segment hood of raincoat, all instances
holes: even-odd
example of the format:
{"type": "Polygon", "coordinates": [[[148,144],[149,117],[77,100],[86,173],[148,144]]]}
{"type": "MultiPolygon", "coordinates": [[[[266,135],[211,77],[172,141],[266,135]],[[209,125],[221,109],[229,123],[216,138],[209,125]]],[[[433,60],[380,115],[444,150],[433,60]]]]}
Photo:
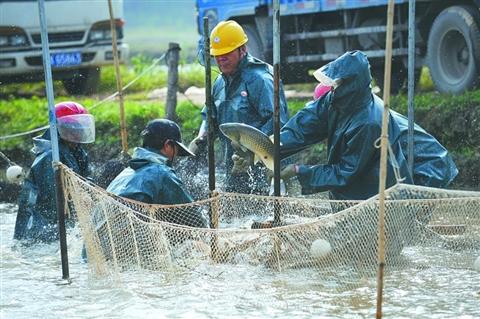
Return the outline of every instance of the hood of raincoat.
{"type": "Polygon", "coordinates": [[[48,130],[47,130],[41,135],[33,138],[33,142],[34,146],[31,150],[32,153],[36,156],[47,151],[51,149],[50,131],[48,130]]]}
{"type": "Polygon", "coordinates": [[[330,101],[332,105],[341,111],[346,110],[350,110],[367,105],[373,98],[371,92],[371,83],[372,77],[370,71],[370,65],[365,54],[359,51],[351,51],[344,54],[335,60],[323,66],[318,70],[325,76],[338,83],[338,85],[332,92],[328,93],[327,97],[330,101]]]}
{"type": "Polygon", "coordinates": [[[241,73],[240,71],[248,67],[258,67],[264,69],[273,75],[273,67],[270,65],[252,56],[251,54],[247,53],[240,61],[237,71],[232,75],[233,77],[241,73]]]}
{"type": "MultiPolygon", "coordinates": [[[[58,137],[58,144],[60,160],[62,163],[66,165],[77,173],[85,177],[90,175],[88,155],[85,149],[80,144],[72,143],[67,143],[62,139],[58,137]]],[[[38,163],[46,160],[50,163],[52,160],[52,145],[51,141],[50,130],[46,130],[42,135],[33,138],[34,147],[30,151],[37,157],[32,165],[32,169],[38,166],[38,163]]],[[[44,167],[38,170],[43,171],[44,167]]]]}
{"type": "MultiPolygon", "coordinates": [[[[50,132],[50,130],[47,130],[41,135],[33,138],[33,143],[34,145],[31,151],[35,156],[37,156],[43,153],[50,151],[52,147],[50,132]]],[[[69,143],[70,147],[65,144],[65,141],[58,136],[59,151],[61,156],[67,153],[71,153],[76,156],[80,158],[87,155],[77,154],[78,153],[85,153],[84,149],[78,144],[74,143],[69,143]]]]}
{"type": "Polygon", "coordinates": [[[145,148],[141,147],[137,147],[134,151],[132,158],[129,162],[129,167],[136,170],[145,166],[151,163],[155,163],[162,164],[169,166],[171,166],[171,162],[168,158],[161,154],[156,151],[155,149],[147,147],[145,148]]]}
{"type": "MultiPolygon", "coordinates": [[[[110,184],[107,188],[107,191],[117,195],[123,197],[145,203],[169,205],[189,203],[194,201],[184,187],[182,182],[176,175],[173,169],[168,166],[169,162],[167,158],[150,148],[137,147],[129,163],[129,167],[125,168],[110,184]]],[[[208,222],[201,210],[193,208],[183,211],[172,210],[158,215],[157,219],[172,223],[185,225],[193,227],[208,227],[208,222]]]]}

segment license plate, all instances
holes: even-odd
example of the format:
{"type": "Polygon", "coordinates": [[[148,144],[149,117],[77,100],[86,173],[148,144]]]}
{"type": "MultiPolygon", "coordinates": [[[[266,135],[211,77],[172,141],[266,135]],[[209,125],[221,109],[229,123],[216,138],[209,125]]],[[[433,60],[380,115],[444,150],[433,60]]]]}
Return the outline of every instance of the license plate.
{"type": "Polygon", "coordinates": [[[77,52],[69,52],[67,53],[59,53],[51,54],[51,63],[52,67],[57,67],[72,66],[81,64],[82,60],[81,53],[77,52]]]}

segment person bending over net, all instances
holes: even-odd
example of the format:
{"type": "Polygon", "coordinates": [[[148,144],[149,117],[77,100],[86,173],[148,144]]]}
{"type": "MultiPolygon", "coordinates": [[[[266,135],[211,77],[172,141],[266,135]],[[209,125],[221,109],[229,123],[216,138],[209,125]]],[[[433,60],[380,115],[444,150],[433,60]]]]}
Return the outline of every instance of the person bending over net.
{"type": "MultiPolygon", "coordinates": [[[[128,165],[110,184],[107,188],[108,191],[119,196],[150,204],[158,204],[169,205],[190,203],[194,200],[186,191],[181,180],[177,176],[171,165],[177,156],[194,156],[181,141],[180,127],[172,121],[165,119],[156,119],[149,122],[141,134],[143,141],[142,147],[137,147],[128,165]]],[[[207,220],[200,210],[185,210],[181,212],[172,209],[166,214],[157,216],[160,220],[193,227],[208,227],[207,220]]]]}

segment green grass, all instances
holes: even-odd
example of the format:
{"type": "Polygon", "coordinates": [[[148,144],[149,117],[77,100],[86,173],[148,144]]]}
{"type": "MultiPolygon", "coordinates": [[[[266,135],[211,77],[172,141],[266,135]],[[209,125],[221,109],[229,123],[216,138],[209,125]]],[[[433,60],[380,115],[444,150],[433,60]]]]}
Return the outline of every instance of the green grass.
{"type": "MultiPolygon", "coordinates": [[[[468,92],[456,96],[434,92],[428,69],[423,68],[415,98],[415,121],[438,139],[453,155],[460,168],[462,175],[458,178],[460,186],[478,184],[478,173],[480,169],[480,124],[480,90],[468,92]]],[[[102,160],[118,155],[121,149],[118,101],[109,101],[95,108],[91,107],[117,90],[113,65],[102,68],[101,81],[98,94],[90,97],[81,97],[67,96],[60,82],[54,82],[55,101],[72,100],[78,101],[87,107],[96,118],[97,141],[91,147],[93,160],[102,160]]],[[[2,121],[0,128],[0,136],[27,131],[47,124],[47,104],[43,83],[25,84],[1,85],[0,114],[2,121]]],[[[164,117],[164,101],[152,100],[147,97],[153,89],[165,87],[167,83],[167,67],[163,61],[124,92],[125,111],[128,131],[128,142],[130,149],[140,144],[140,132],[148,121],[155,118],[164,117]]],[[[201,121],[200,106],[187,101],[179,101],[177,107],[178,122],[180,123],[185,141],[190,141],[196,134],[201,121]]],[[[181,93],[191,86],[204,87],[204,68],[198,64],[189,64],[181,63],[179,67],[179,89],[181,93]]],[[[131,59],[130,65],[121,65],[121,73],[124,86],[152,65],[153,59],[146,55],[137,55],[131,59]]],[[[31,135],[0,141],[0,151],[15,154],[26,154],[31,147],[31,135]]],[[[407,97],[404,93],[391,97],[391,108],[407,115],[407,97]]],[[[288,103],[291,116],[304,107],[308,99],[289,99],[288,103]]],[[[308,83],[299,85],[290,85],[285,88],[311,92],[316,83],[308,83]]],[[[216,72],[211,75],[215,78],[216,72]]]]}
{"type": "MultiPolygon", "coordinates": [[[[0,135],[26,131],[45,125],[47,121],[47,109],[43,83],[4,85],[2,89],[7,98],[0,101],[0,115],[5,122],[0,128],[0,135]],[[17,98],[18,94],[32,95],[32,98],[17,98]]],[[[129,130],[133,133],[138,133],[148,119],[164,116],[164,104],[158,101],[148,99],[148,93],[155,89],[165,87],[167,83],[168,71],[164,61],[161,61],[124,92],[125,110],[129,130]]],[[[119,121],[118,102],[110,101],[90,111],[96,116],[98,136],[108,144],[112,144],[118,139],[119,121]]],[[[92,97],[76,97],[66,96],[60,82],[54,82],[56,101],[69,100],[77,100],[88,108],[116,90],[115,70],[113,66],[102,67],[101,80],[98,96],[92,97]]],[[[446,97],[435,93],[417,94],[415,102],[417,112],[438,105],[443,108],[445,104],[461,107],[473,103],[480,103],[480,93],[471,92],[460,96],[446,97]]],[[[185,137],[189,138],[195,135],[201,120],[198,107],[188,102],[181,102],[177,107],[177,114],[185,132],[185,137]]],[[[198,64],[183,64],[179,65],[179,89],[181,93],[191,86],[204,87],[204,68],[198,64]]],[[[120,69],[123,83],[125,85],[136,78],[153,64],[153,59],[145,55],[139,55],[132,57],[130,65],[122,65],[120,69]]],[[[406,114],[406,95],[392,96],[392,107],[406,114]]],[[[6,149],[19,146],[22,148],[29,145],[29,141],[25,143],[25,138],[16,138],[2,142],[2,147],[6,149]]],[[[307,100],[301,99],[289,99],[290,116],[294,114],[304,106],[307,100]]],[[[424,69],[420,81],[420,86],[424,89],[433,86],[428,73],[428,69],[424,69]]],[[[311,91],[315,83],[289,85],[286,89],[304,90],[311,91]]]]}
{"type": "MultiPolygon", "coordinates": [[[[147,92],[157,88],[161,88],[167,86],[168,74],[168,69],[164,59],[156,64],[143,76],[137,79],[135,83],[128,88],[128,92],[147,92]]],[[[204,87],[204,68],[198,64],[180,64],[178,68],[179,84],[179,91],[184,91],[191,86],[204,87]]],[[[144,55],[139,55],[131,59],[131,66],[121,65],[120,72],[124,86],[135,79],[154,64],[154,59],[144,55]]],[[[109,92],[116,91],[116,81],[115,68],[112,66],[107,66],[101,69],[101,83],[99,87],[99,92],[109,92]]]]}

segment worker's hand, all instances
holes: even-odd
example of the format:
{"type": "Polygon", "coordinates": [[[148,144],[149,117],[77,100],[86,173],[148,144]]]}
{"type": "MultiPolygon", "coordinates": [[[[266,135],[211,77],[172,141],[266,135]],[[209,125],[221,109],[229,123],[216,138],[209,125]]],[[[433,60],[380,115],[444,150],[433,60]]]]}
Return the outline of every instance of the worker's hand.
{"type": "Polygon", "coordinates": [[[196,155],[197,155],[205,149],[207,143],[207,139],[206,136],[199,136],[191,141],[188,147],[191,152],[196,155]]]}
{"type": "Polygon", "coordinates": [[[295,164],[290,164],[285,167],[285,168],[281,170],[280,174],[280,178],[284,180],[287,180],[291,178],[296,176],[298,173],[298,166],[295,164]]]}
{"type": "MultiPolygon", "coordinates": [[[[283,168],[280,172],[280,179],[284,180],[285,181],[291,178],[296,176],[298,173],[298,165],[294,164],[290,164],[283,168]]],[[[267,178],[270,185],[274,176],[274,175],[273,171],[268,170],[267,173],[267,178]]]]}
{"type": "Polygon", "coordinates": [[[232,157],[233,163],[232,172],[231,170],[232,175],[237,175],[248,171],[249,167],[253,165],[253,153],[248,151],[240,155],[241,154],[234,153],[232,157]]]}

